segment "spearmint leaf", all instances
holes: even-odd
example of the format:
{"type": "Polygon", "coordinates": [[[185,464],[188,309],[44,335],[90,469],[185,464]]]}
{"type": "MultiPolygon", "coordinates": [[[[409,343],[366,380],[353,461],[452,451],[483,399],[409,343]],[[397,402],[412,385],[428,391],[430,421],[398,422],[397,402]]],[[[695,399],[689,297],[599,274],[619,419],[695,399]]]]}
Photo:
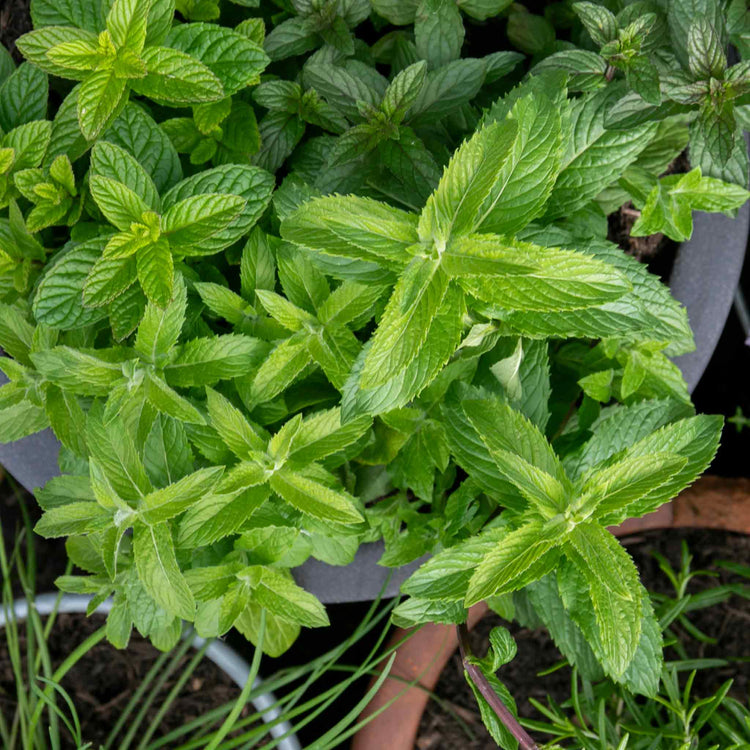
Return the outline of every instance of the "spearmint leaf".
{"type": "Polygon", "coordinates": [[[306,53],[316,48],[319,43],[319,38],[316,32],[314,22],[306,18],[294,17],[286,20],[276,26],[268,35],[265,40],[264,49],[271,59],[275,61],[306,53]]]}
{"type": "Polygon", "coordinates": [[[304,80],[306,85],[313,88],[333,107],[355,123],[361,121],[362,117],[359,112],[358,102],[363,102],[376,109],[387,89],[387,81],[378,74],[373,77],[371,71],[362,70],[366,66],[358,67],[353,66],[347,67],[321,62],[311,62],[304,67],[304,80]],[[363,77],[366,71],[368,78],[363,77]]]}
{"type": "Polygon", "coordinates": [[[368,417],[364,416],[342,425],[340,407],[331,409],[317,412],[305,418],[295,436],[288,460],[304,465],[327,457],[343,450],[354,443],[368,431],[373,421],[368,417]]]}
{"type": "Polygon", "coordinates": [[[0,303],[0,347],[14,359],[25,365],[32,365],[29,356],[32,345],[34,329],[19,308],[5,304],[0,303]]]}
{"type": "Polygon", "coordinates": [[[253,566],[238,574],[240,578],[247,574],[254,579],[256,574],[260,577],[258,583],[253,582],[253,597],[255,601],[275,615],[292,622],[297,622],[306,627],[322,627],[330,624],[323,605],[314,596],[298,586],[288,577],[276,570],[267,567],[253,566]]]}
{"type": "Polygon", "coordinates": [[[34,531],[44,538],[52,538],[80,534],[85,534],[100,531],[110,524],[112,517],[110,512],[103,508],[98,503],[88,502],[75,502],[48,510],[44,514],[34,527],[34,531]]]}
{"type": "Polygon", "coordinates": [[[162,218],[162,233],[185,254],[190,254],[192,250],[200,255],[202,243],[224,229],[238,217],[246,205],[246,201],[238,195],[204,194],[184,199],[167,210],[162,218]]]}
{"type": "Polygon", "coordinates": [[[264,452],[266,447],[266,441],[260,436],[238,408],[233,405],[223,396],[211,388],[207,388],[207,405],[211,424],[231,451],[240,458],[247,458],[252,452],[264,452]]]}
{"type": "Polygon", "coordinates": [[[260,340],[238,334],[229,334],[215,337],[192,339],[178,348],[176,356],[164,369],[167,382],[172,386],[187,387],[211,385],[221,380],[237,378],[246,373],[264,355],[265,347],[260,340]]]}
{"type": "Polygon", "coordinates": [[[181,275],[176,275],[173,300],[165,307],[161,308],[152,303],[148,304],[138,330],[134,344],[135,351],[146,361],[159,366],[164,361],[176,344],[185,321],[187,298],[186,289],[181,275]]]}
{"type": "Polygon", "coordinates": [[[79,124],[83,136],[88,140],[94,140],[108,124],[126,95],[126,79],[116,77],[114,69],[94,71],[81,83],[77,98],[77,107],[79,124]]]}
{"type": "Polygon", "coordinates": [[[505,161],[509,158],[517,133],[517,126],[514,121],[490,124],[479,131],[456,151],[442,177],[437,189],[429,199],[420,217],[418,230],[421,241],[433,240],[441,250],[450,238],[468,234],[475,230],[481,221],[478,216],[479,211],[498,180],[505,161]]]}
{"type": "Polygon", "coordinates": [[[300,633],[300,625],[282,618],[251,602],[247,605],[234,624],[235,628],[252,643],[257,646],[260,642],[259,637],[261,617],[265,615],[265,629],[262,644],[263,652],[273,657],[281,656],[293,645],[300,633]]]}
{"type": "Polygon", "coordinates": [[[69,389],[81,395],[104,396],[108,395],[110,388],[123,377],[121,361],[107,361],[94,354],[64,346],[58,346],[48,350],[32,353],[31,358],[38,371],[48,380],[65,389],[69,389]]]}
{"type": "Polygon", "coordinates": [[[88,75],[87,71],[76,70],[53,62],[47,54],[48,51],[61,44],[79,43],[96,46],[97,40],[97,34],[83,28],[74,28],[70,24],[52,25],[45,28],[38,27],[17,39],[17,46],[27,60],[48,74],[81,80],[88,75]]]}
{"type": "Polygon", "coordinates": [[[2,140],[2,147],[14,150],[13,170],[20,170],[39,166],[48,147],[51,135],[51,124],[47,121],[34,121],[21,125],[6,133],[2,140]]]}
{"type": "Polygon", "coordinates": [[[590,2],[578,2],[573,5],[573,9],[585,27],[594,42],[600,47],[616,39],[619,29],[619,25],[614,14],[606,8],[590,2]]]}
{"type": "Polygon", "coordinates": [[[604,411],[599,421],[593,425],[593,435],[577,452],[568,455],[564,460],[565,469],[574,480],[618,453],[625,450],[665,425],[691,415],[692,409],[686,404],[665,399],[660,400],[649,400],[626,406],[618,405],[604,411]]]}
{"type": "Polygon", "coordinates": [[[597,89],[604,85],[607,68],[607,62],[602,56],[592,51],[579,49],[567,49],[552,54],[545,58],[534,66],[533,70],[535,74],[542,73],[552,70],[564,71],[568,77],[568,86],[571,91],[588,91],[597,89]]]}
{"type": "Polygon", "coordinates": [[[12,442],[45,429],[49,424],[47,416],[43,408],[28,401],[22,401],[6,406],[0,406],[0,442],[5,443],[12,442]]]}
{"type": "Polygon", "coordinates": [[[373,388],[365,388],[361,386],[362,371],[368,350],[368,345],[364,346],[345,385],[342,397],[342,411],[345,422],[364,414],[376,415],[405,405],[433,381],[455,351],[460,342],[463,331],[463,318],[466,304],[463,295],[454,285],[449,285],[441,305],[435,313],[425,340],[416,357],[402,370],[389,380],[373,388]]]}
{"type": "Polygon", "coordinates": [[[416,46],[419,57],[427,61],[431,68],[436,69],[454,60],[459,57],[465,34],[464,27],[458,7],[453,0],[421,0],[416,10],[414,30],[416,46]]]}
{"type": "Polygon", "coordinates": [[[466,609],[463,605],[456,602],[425,600],[411,597],[394,608],[391,621],[395,626],[407,628],[428,623],[452,624],[466,622],[466,609]]]}
{"type": "Polygon", "coordinates": [[[225,194],[237,196],[245,200],[246,204],[236,219],[201,243],[202,253],[208,254],[217,252],[246,235],[268,206],[274,186],[273,176],[261,169],[246,165],[230,164],[203,171],[182,181],[163,196],[162,205],[165,212],[184,199],[205,194],[225,194]]]}
{"type": "Polygon", "coordinates": [[[158,192],[164,191],[170,188],[182,178],[182,169],[178,155],[162,128],[147,114],[138,105],[128,104],[102,135],[103,139],[133,154],[137,160],[151,177],[158,192]]]}
{"type": "Polygon", "coordinates": [[[147,71],[146,77],[131,80],[130,85],[135,92],[153,99],[174,105],[192,104],[223,99],[225,94],[221,81],[207,66],[189,55],[176,49],[154,46],[145,48],[141,56],[147,71]]]}
{"type": "Polygon", "coordinates": [[[424,84],[427,68],[426,62],[421,61],[406,68],[397,74],[386,90],[381,106],[383,113],[392,121],[398,123],[403,119],[424,84]]]}
{"type": "Polygon", "coordinates": [[[150,373],[146,376],[145,387],[145,394],[148,401],[156,410],[181,422],[199,424],[205,424],[205,420],[202,414],[188,401],[171,388],[159,377],[150,373]]]}
{"type": "Polygon", "coordinates": [[[383,294],[385,288],[374,285],[366,285],[353,282],[345,281],[330,294],[318,308],[318,317],[325,324],[336,326],[341,325],[351,325],[354,330],[361,328],[372,316],[374,306],[383,294]]]}
{"type": "Polygon", "coordinates": [[[190,474],[164,488],[156,490],[143,498],[139,506],[138,513],[140,518],[147,524],[157,524],[170,519],[184,512],[212,490],[224,471],[224,467],[209,467],[190,474]]]}
{"type": "Polygon", "coordinates": [[[58,26],[73,26],[96,33],[104,28],[104,16],[101,8],[97,6],[93,8],[84,0],[65,0],[65,2],[54,2],[50,0],[34,0],[34,6],[31,10],[32,19],[35,27],[58,26]]]}
{"type": "Polygon", "coordinates": [[[447,275],[441,270],[439,260],[415,258],[407,267],[398,282],[377,328],[366,356],[360,382],[362,388],[372,388],[385,383],[405,369],[418,354],[425,342],[434,317],[445,298],[449,283],[447,275]]]}
{"type": "MultiPolygon", "coordinates": [[[[550,92],[546,77],[532,79],[518,90],[518,98],[512,106],[507,116],[517,124],[517,134],[510,156],[505,162],[497,180],[480,211],[481,221],[477,226],[482,231],[503,234],[514,234],[542,213],[561,168],[562,145],[561,102],[556,89],[550,92]],[[531,92],[521,98],[521,92],[526,90],[531,92]]],[[[512,103],[502,100],[503,107],[493,107],[487,116],[490,121],[502,115],[502,111],[512,103]]]]}
{"type": "MultiPolygon", "coordinates": [[[[605,661],[605,669],[615,677],[622,676],[635,655],[641,635],[642,598],[646,595],[633,562],[628,554],[608,531],[595,523],[586,523],[578,525],[570,534],[564,551],[579,574],[586,582],[595,617],[598,639],[605,661]]],[[[584,633],[591,642],[591,634],[584,627],[584,633]]]]}
{"type": "Polygon", "coordinates": [[[99,141],[91,151],[91,175],[119,183],[130,192],[135,194],[138,201],[146,206],[140,212],[134,215],[133,221],[140,221],[143,211],[149,210],[158,211],[160,204],[158,192],[150,175],[134,156],[124,148],[106,141],[99,141]]]}
{"type": "Polygon", "coordinates": [[[305,123],[295,114],[271,111],[259,121],[259,129],[261,145],[259,150],[253,157],[254,164],[271,172],[276,172],[290,155],[305,133],[305,123]]]}
{"type": "Polygon", "coordinates": [[[225,95],[229,96],[258,81],[261,74],[270,61],[263,49],[245,36],[231,29],[214,24],[193,23],[174,26],[167,36],[165,43],[168,47],[179,50],[202,63],[219,79],[225,95]]]}
{"type": "Polygon", "coordinates": [[[46,74],[30,63],[23,63],[7,78],[0,84],[0,128],[6,132],[14,128],[35,120],[42,120],[46,119],[48,96],[48,82],[46,74]]]}
{"type": "Polygon", "coordinates": [[[645,596],[642,599],[642,610],[641,635],[637,649],[628,667],[620,680],[630,691],[653,699],[658,693],[663,664],[663,645],[661,629],[653,611],[649,597],[645,596]]]}
{"type": "Polygon", "coordinates": [[[173,298],[174,284],[174,262],[169,242],[165,239],[160,239],[139,249],[136,255],[137,265],[137,276],[144,293],[150,302],[160,307],[166,307],[173,298]]]}
{"type": "Polygon", "coordinates": [[[130,434],[125,428],[124,423],[119,418],[107,423],[89,412],[87,422],[87,442],[92,457],[101,469],[114,490],[123,500],[136,501],[151,491],[152,487],[130,434]]]}
{"type": "Polygon", "coordinates": [[[250,394],[253,403],[258,404],[270,401],[284,391],[305,369],[310,364],[311,358],[308,345],[307,335],[303,332],[292,336],[278,344],[268,355],[258,369],[253,379],[250,394]]]}
{"type": "Polygon", "coordinates": [[[254,308],[240,296],[226,287],[212,282],[196,282],[194,285],[202,300],[212,313],[226,320],[233,325],[239,325],[255,314],[254,308]]]}
{"type": "Polygon", "coordinates": [[[237,532],[269,497],[270,491],[267,485],[258,485],[238,494],[209,494],[205,496],[189,509],[179,522],[178,543],[181,547],[198,547],[210,545],[237,532]]]}
{"type": "Polygon", "coordinates": [[[81,289],[92,268],[101,255],[107,239],[96,238],[63,251],[47,267],[37,289],[32,308],[37,322],[64,330],[79,328],[90,325],[102,319],[106,313],[100,309],[84,308],[81,289]]]}
{"type": "Polygon", "coordinates": [[[610,465],[605,469],[593,470],[581,478],[581,506],[598,516],[607,515],[625,507],[656,490],[684,468],[689,460],[685,456],[664,452],[658,452],[650,455],[624,459],[610,465]]]}
{"type": "Polygon", "coordinates": [[[277,262],[279,279],[284,293],[290,301],[299,307],[311,312],[316,310],[330,294],[330,289],[324,275],[309,261],[309,255],[288,244],[282,244],[278,249],[276,258],[277,262]]]}
{"type": "Polygon", "coordinates": [[[533,606],[534,610],[550,633],[557,647],[570,663],[578,669],[584,679],[594,682],[602,679],[603,671],[581,630],[565,607],[560,595],[555,574],[550,574],[526,588],[524,592],[533,606]]]}
{"type": "Polygon", "coordinates": [[[520,528],[507,534],[492,550],[485,554],[471,577],[465,599],[465,606],[469,607],[491,596],[496,596],[518,590],[549,573],[555,566],[559,557],[558,547],[566,536],[559,523],[543,523],[539,521],[531,521],[520,528]]]}
{"type": "Polygon", "coordinates": [[[675,471],[670,478],[662,482],[655,488],[642,494],[625,508],[614,510],[598,519],[605,525],[613,525],[621,522],[627,517],[639,517],[653,511],[676,495],[695,480],[708,467],[716,452],[724,420],[718,416],[701,415],[681,420],[672,424],[668,424],[632,445],[619,456],[620,460],[628,460],[666,452],[686,460],[683,466],[675,471]]]}
{"type": "Polygon", "coordinates": [[[169,526],[165,522],[151,526],[139,522],[133,529],[133,551],[139,578],[146,590],[158,605],[168,612],[178,617],[192,621],[195,614],[195,601],[176,560],[173,541],[169,526]]]}
{"type": "Polygon", "coordinates": [[[457,241],[458,252],[467,256],[475,256],[478,260],[506,259],[511,248],[517,262],[536,269],[530,273],[486,276],[467,276],[458,280],[465,290],[478,299],[501,306],[508,310],[531,310],[549,312],[586,308],[622,297],[632,288],[630,282],[615,268],[582,253],[554,248],[545,248],[494,235],[472,235],[457,241]]]}
{"type": "Polygon", "coordinates": [[[338,327],[327,326],[319,329],[314,336],[309,337],[307,343],[309,353],[324,372],[331,383],[338,390],[342,390],[361,348],[361,344],[351,331],[344,326],[338,327]]]}
{"type": "Polygon", "coordinates": [[[546,218],[553,219],[569,215],[582,207],[608,185],[621,176],[627,167],[636,160],[655,134],[656,126],[652,123],[635,126],[627,130],[605,130],[604,118],[616,98],[616,88],[608,87],[601,91],[586,95],[570,104],[564,126],[564,152],[561,172],[552,191],[547,207],[546,218]]]}
{"type": "Polygon", "coordinates": [[[144,453],[144,464],[147,474],[154,486],[159,487],[165,487],[192,472],[194,468],[193,456],[184,427],[178,421],[159,415],[155,420],[145,444],[144,453]]]}
{"type": "Polygon", "coordinates": [[[47,391],[45,403],[46,412],[51,426],[56,436],[64,446],[80,456],[87,456],[87,451],[85,432],[86,421],[85,414],[76,396],[60,389],[55,387],[50,387],[47,391]]]}
{"type": "Polygon", "coordinates": [[[486,68],[484,62],[479,59],[467,58],[453,61],[436,70],[428,72],[425,83],[406,117],[412,126],[432,124],[443,120],[447,114],[472,100],[478,93],[485,79],[486,68]]]}
{"type": "Polygon", "coordinates": [[[132,190],[122,183],[109,178],[97,175],[93,175],[90,179],[90,187],[91,193],[97,205],[106,218],[115,226],[122,231],[127,231],[134,222],[138,222],[144,213],[149,210],[148,205],[132,190]]]}
{"type": "Polygon", "coordinates": [[[321,520],[339,524],[357,524],[364,520],[357,508],[353,498],[344,491],[330,486],[327,473],[319,470],[312,471],[313,467],[294,470],[287,467],[283,467],[272,474],[269,485],[284,501],[305,514],[321,520]]]}
{"type": "Polygon", "coordinates": [[[410,576],[400,589],[404,594],[430,600],[461,601],[465,598],[470,578],[485,556],[495,549],[509,533],[506,527],[487,530],[456,545],[440,552],[421,565],[417,571],[410,576]]]}
{"type": "Polygon", "coordinates": [[[408,260],[405,250],[418,242],[416,216],[370,199],[352,196],[320,197],[305,203],[281,224],[281,234],[284,239],[324,254],[364,260],[399,269],[405,265],[408,260]]]}
{"type": "Polygon", "coordinates": [[[137,54],[142,50],[145,43],[148,12],[150,3],[139,3],[134,0],[114,0],[106,18],[106,25],[114,43],[117,48],[124,47],[133,51],[137,54]]]}

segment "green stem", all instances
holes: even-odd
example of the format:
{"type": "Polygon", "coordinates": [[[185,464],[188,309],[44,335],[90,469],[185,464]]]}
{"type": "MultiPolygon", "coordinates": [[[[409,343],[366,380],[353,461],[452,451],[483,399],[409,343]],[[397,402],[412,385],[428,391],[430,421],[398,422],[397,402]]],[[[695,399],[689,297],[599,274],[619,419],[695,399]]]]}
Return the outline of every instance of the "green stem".
{"type": "MultiPolygon", "coordinates": [[[[102,626],[87,638],[71,653],[55,671],[50,679],[54,683],[60,683],[63,678],[72,667],[88,652],[101,641],[105,638],[106,632],[106,627],[102,626]]],[[[44,707],[44,702],[38,701],[31,719],[29,733],[33,738],[44,707]]],[[[49,698],[54,689],[49,683],[45,688],[44,693],[49,698]]]]}
{"type": "Polygon", "coordinates": [[[249,695],[252,690],[258,675],[262,655],[262,651],[266,624],[266,610],[262,608],[259,630],[258,640],[256,646],[250,671],[246,683],[241,692],[230,713],[225,720],[218,731],[213,737],[206,750],[216,750],[220,743],[232,729],[248,700],[249,695]]]}

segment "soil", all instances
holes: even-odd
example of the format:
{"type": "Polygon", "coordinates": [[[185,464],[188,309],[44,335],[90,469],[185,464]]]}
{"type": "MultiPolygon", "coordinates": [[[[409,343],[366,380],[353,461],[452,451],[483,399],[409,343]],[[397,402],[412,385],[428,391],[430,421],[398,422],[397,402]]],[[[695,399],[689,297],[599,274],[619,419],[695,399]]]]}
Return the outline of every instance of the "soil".
{"type": "MultiPolygon", "coordinates": [[[[748,657],[748,622],[750,618],[750,601],[735,596],[726,602],[708,609],[690,613],[689,621],[708,636],[717,639],[717,644],[704,644],[692,639],[679,625],[673,628],[691,658],[719,658],[736,661],[727,666],[698,672],[692,694],[699,696],[711,695],[727,679],[734,679],[730,694],[741,701],[746,701],[750,684],[750,661],[748,657]]],[[[487,652],[490,630],[497,625],[507,626],[519,646],[516,658],[497,673],[516,700],[520,716],[540,720],[544,719],[528,701],[532,697],[544,704],[546,695],[559,703],[569,698],[570,669],[565,667],[541,678],[536,675],[561,661],[559,653],[544,630],[531,630],[508,624],[495,614],[483,619],[471,634],[472,650],[481,655],[487,652]]],[[[653,553],[658,552],[667,558],[675,569],[679,569],[681,544],[685,539],[693,556],[692,570],[712,569],[719,572],[714,563],[719,560],[731,560],[746,564],[750,557],[750,537],[713,531],[687,530],[649,532],[623,540],[641,572],[644,583],[652,592],[673,595],[671,585],[659,568],[653,553]]],[[[459,747],[469,750],[487,750],[498,747],[484,728],[472,693],[464,678],[459,656],[453,655],[434,691],[448,709],[443,711],[435,701],[430,701],[421,722],[416,747],[420,750],[450,750],[459,747]]],[[[724,571],[717,578],[699,577],[691,582],[688,591],[694,593],[734,579],[724,571]]],[[[666,653],[668,659],[679,658],[671,648],[666,653]]]]}
{"type": "Polygon", "coordinates": [[[31,30],[32,26],[29,11],[29,0],[4,0],[0,9],[0,42],[10,51],[17,63],[22,62],[22,57],[16,48],[15,42],[18,37],[31,30]]]}
{"type": "MultiPolygon", "coordinates": [[[[127,650],[119,651],[104,641],[99,643],[74,666],[61,682],[77,708],[83,739],[98,747],[106,738],[133,694],[160,653],[144,639],[134,633],[127,650]]],[[[154,735],[154,740],[213,709],[236,699],[239,689],[213,662],[203,659],[177,697],[154,735]]],[[[72,650],[106,622],[103,616],[94,615],[90,618],[77,614],[60,614],[48,640],[53,668],[60,664],[72,650]]],[[[14,676],[6,648],[0,651],[0,711],[8,718],[15,706],[14,676]]],[[[154,717],[192,655],[189,651],[172,675],[164,684],[145,715],[144,729],[154,717]]],[[[63,740],[62,749],[77,747],[69,736],[63,740]]],[[[25,642],[25,628],[21,628],[22,643],[25,642]]]]}

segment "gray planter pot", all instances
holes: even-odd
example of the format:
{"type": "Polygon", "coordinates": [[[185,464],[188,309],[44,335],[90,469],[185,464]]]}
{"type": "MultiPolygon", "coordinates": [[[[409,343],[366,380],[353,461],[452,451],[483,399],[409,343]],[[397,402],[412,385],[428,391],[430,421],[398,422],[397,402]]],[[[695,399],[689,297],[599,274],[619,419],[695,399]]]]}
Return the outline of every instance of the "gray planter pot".
{"type": "MultiPolygon", "coordinates": [[[[743,265],[750,224],[750,204],[746,204],[734,220],[719,214],[697,213],[694,218],[694,231],[691,240],[680,246],[670,280],[671,292],[686,308],[696,341],[696,350],[676,359],[692,392],[707,367],[726,322],[743,265]]],[[[362,545],[353,563],[345,567],[336,567],[311,559],[294,572],[298,583],[327,603],[373,600],[382,590],[386,598],[397,595],[402,582],[421,564],[421,560],[393,571],[376,565],[383,550],[382,543],[362,545]]],[[[0,445],[0,463],[24,486],[31,492],[59,473],[57,466],[58,443],[49,430],[8,445],[0,445]]],[[[0,372],[0,384],[6,381],[0,372]]]]}
{"type": "MultiPolygon", "coordinates": [[[[246,661],[225,644],[219,641],[213,641],[207,649],[204,655],[237,684],[240,689],[244,687],[250,675],[250,668],[246,661]]],[[[281,750],[301,750],[301,745],[292,731],[291,724],[285,721],[277,724],[269,730],[274,739],[279,739],[277,747],[281,750]]],[[[57,611],[61,613],[85,614],[92,597],[84,595],[66,594],[61,598],[57,611]]],[[[279,710],[273,707],[277,700],[270,691],[251,700],[256,712],[264,712],[262,719],[267,724],[279,718],[279,710]]],[[[48,616],[53,610],[58,594],[41,594],[34,601],[34,607],[41,616],[48,616]]],[[[25,620],[28,615],[29,605],[27,599],[17,599],[12,606],[17,620],[25,620]]],[[[94,611],[105,614],[110,611],[112,604],[111,600],[106,600],[94,611]]],[[[191,645],[197,649],[203,647],[204,640],[196,636],[191,645]]],[[[0,608],[0,629],[6,625],[5,612],[0,608]]],[[[254,687],[262,685],[262,681],[257,677],[254,687]]]]}

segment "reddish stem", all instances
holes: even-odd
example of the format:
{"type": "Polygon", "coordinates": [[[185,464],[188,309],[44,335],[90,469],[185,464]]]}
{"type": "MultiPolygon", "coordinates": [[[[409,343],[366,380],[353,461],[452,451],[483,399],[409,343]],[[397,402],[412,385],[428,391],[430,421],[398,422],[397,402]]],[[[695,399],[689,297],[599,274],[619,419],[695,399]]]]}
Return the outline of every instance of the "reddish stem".
{"type": "Polygon", "coordinates": [[[474,684],[501,721],[518,742],[520,750],[538,750],[538,746],[523,728],[515,717],[498,696],[480,669],[470,661],[472,654],[469,639],[469,631],[465,624],[457,625],[457,630],[460,653],[464,668],[474,684]]]}

